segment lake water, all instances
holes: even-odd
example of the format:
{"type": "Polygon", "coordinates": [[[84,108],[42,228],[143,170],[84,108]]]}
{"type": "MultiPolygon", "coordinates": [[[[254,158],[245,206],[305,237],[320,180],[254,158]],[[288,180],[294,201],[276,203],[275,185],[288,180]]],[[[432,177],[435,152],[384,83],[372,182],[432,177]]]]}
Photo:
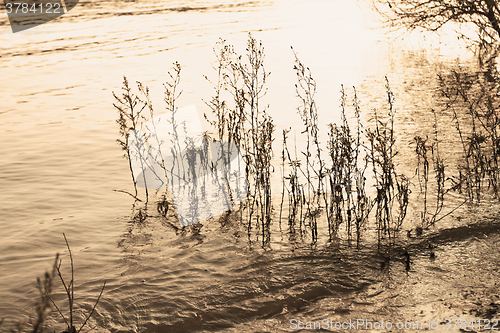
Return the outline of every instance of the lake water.
{"type": "MultiPolygon", "coordinates": [[[[0,12],[0,208],[0,319],[5,318],[1,331],[33,315],[37,276],[50,269],[56,253],[61,253],[63,272],[68,276],[69,261],[62,232],[68,237],[75,261],[75,293],[77,307],[89,312],[105,280],[107,286],[89,325],[99,332],[290,332],[290,320],[313,321],[328,319],[339,321],[362,318],[374,321],[442,321],[447,318],[478,319],[481,315],[470,311],[475,300],[483,301],[497,294],[499,212],[495,205],[463,207],[423,238],[405,241],[412,254],[413,269],[406,273],[401,248],[396,247],[390,267],[381,271],[376,245],[368,242],[357,251],[341,240],[329,244],[323,237],[314,249],[305,245],[296,249],[287,243],[287,235],[275,225],[270,251],[248,241],[244,227],[206,222],[200,234],[178,234],[154,216],[141,225],[131,223],[132,198],[113,189],[132,191],[128,166],[116,141],[118,134],[112,91],[119,92],[125,74],[130,82],[141,81],[150,86],[156,110],[162,108],[162,83],[175,60],[182,64],[181,106],[196,104],[200,114],[208,111],[203,100],[209,100],[212,89],[202,75],[214,77],[212,48],[221,36],[243,54],[248,32],[264,43],[269,91],[264,100],[277,126],[276,136],[280,138],[281,129],[293,126],[298,137],[303,127],[296,112],[292,47],[312,71],[318,85],[317,101],[321,126],[339,120],[340,85],[357,86],[366,121],[372,108],[381,106],[384,100],[384,75],[388,76],[398,101],[397,131],[403,158],[410,156],[408,144],[415,134],[431,134],[435,72],[457,64],[468,64],[471,56],[451,35],[433,36],[409,33],[396,40],[377,27],[377,18],[365,2],[348,0],[202,1],[81,1],[71,12],[50,23],[15,34],[11,32],[5,12],[0,12]],[[425,247],[430,240],[437,244],[436,260],[431,261],[425,247]]],[[[457,151],[450,114],[440,114],[439,124],[443,132],[443,148],[452,159],[457,151]]],[[[419,203],[414,203],[406,228],[414,226],[419,203]]],[[[54,314],[48,323],[62,332],[64,322],[54,314]]],[[[63,304],[62,286],[56,282],[55,301],[63,304]]],[[[446,202],[447,210],[461,201],[456,195],[446,202]]],[[[411,174],[415,166],[401,164],[401,168],[411,174]]],[[[282,149],[276,140],[275,151],[282,149]]]]}

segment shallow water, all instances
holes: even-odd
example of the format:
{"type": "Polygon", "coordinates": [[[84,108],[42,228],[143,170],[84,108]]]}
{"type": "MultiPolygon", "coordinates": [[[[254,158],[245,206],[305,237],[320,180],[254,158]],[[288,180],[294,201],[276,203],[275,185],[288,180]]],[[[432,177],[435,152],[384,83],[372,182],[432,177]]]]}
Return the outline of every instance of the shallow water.
{"type": "MultiPolygon", "coordinates": [[[[206,222],[199,234],[178,234],[150,210],[151,217],[143,224],[131,223],[132,198],[114,189],[131,190],[127,163],[115,141],[119,135],[111,91],[119,92],[124,74],[133,82],[139,79],[151,87],[155,107],[162,108],[162,84],[174,60],[183,64],[181,105],[195,104],[200,112],[208,112],[202,100],[208,100],[212,89],[202,76],[211,75],[212,47],[221,36],[243,53],[248,31],[265,44],[267,70],[272,72],[265,100],[278,127],[275,135],[279,138],[282,129],[293,125],[298,138],[303,127],[296,113],[292,45],[303,62],[311,68],[317,82],[320,125],[339,120],[339,87],[357,85],[366,121],[370,110],[384,104],[384,75],[388,75],[398,102],[397,132],[401,148],[401,168],[410,175],[415,167],[402,162],[412,153],[407,144],[416,133],[429,134],[434,120],[428,110],[434,106],[435,72],[456,63],[468,64],[469,54],[459,45],[451,44],[448,37],[425,40],[420,35],[408,35],[396,42],[379,30],[370,30],[377,23],[364,2],[342,1],[188,1],[95,2],[82,0],[75,9],[53,22],[12,35],[4,12],[0,17],[0,97],[0,177],[2,213],[0,219],[0,319],[5,318],[1,330],[30,317],[37,292],[34,281],[52,266],[55,253],[62,253],[64,273],[68,276],[69,261],[62,233],[68,236],[75,262],[75,291],[79,308],[89,312],[105,279],[107,286],[91,322],[96,331],[127,332],[290,332],[290,320],[314,321],[324,319],[341,320],[363,318],[373,320],[410,321],[452,318],[476,319],[486,315],[471,312],[476,301],[482,302],[496,294],[499,218],[494,205],[463,207],[419,239],[402,238],[390,254],[391,262],[384,269],[375,244],[366,239],[358,251],[342,240],[328,243],[324,231],[317,246],[289,243],[286,230],[274,222],[270,250],[263,251],[258,240],[248,241],[246,229],[236,223],[206,222]],[[404,248],[412,254],[412,268],[408,273],[404,268],[404,248]],[[436,244],[436,260],[430,260],[427,248],[429,242],[436,244]]],[[[449,113],[439,115],[444,150],[452,163],[457,150],[449,113]]],[[[419,204],[416,200],[406,221],[408,230],[418,219],[419,204]]],[[[449,210],[462,201],[454,194],[445,204],[449,210]]],[[[64,323],[55,315],[48,323],[62,331],[64,323]]],[[[62,287],[57,283],[55,300],[63,303],[62,287]]]]}

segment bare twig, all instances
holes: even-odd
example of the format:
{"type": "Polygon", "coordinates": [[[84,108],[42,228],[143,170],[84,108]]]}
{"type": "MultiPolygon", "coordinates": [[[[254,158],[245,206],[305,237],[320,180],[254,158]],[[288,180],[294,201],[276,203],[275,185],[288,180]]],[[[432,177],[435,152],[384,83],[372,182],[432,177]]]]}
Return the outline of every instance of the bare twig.
{"type": "Polygon", "coordinates": [[[86,324],[88,320],[92,315],[93,314],[103,292],[106,285],[106,281],[104,281],[103,286],[99,295],[96,301],[96,302],[93,307],[92,310],[86,318],[84,322],[81,326],[79,330],[77,332],[79,333],[83,328],[86,324]]]}

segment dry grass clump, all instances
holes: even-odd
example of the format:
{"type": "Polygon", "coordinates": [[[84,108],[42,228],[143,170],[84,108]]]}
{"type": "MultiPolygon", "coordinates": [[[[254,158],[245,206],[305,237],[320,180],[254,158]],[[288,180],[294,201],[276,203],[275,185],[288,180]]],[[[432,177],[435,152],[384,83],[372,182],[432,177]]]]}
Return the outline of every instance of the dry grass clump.
{"type": "Polygon", "coordinates": [[[372,166],[372,170],[376,188],[376,223],[379,244],[386,235],[390,239],[396,237],[396,233],[400,230],[407,213],[408,199],[410,192],[409,187],[410,183],[408,177],[402,174],[398,174],[395,165],[394,157],[398,154],[396,147],[396,141],[394,127],[394,121],[396,113],[394,95],[390,87],[388,80],[386,76],[386,88],[388,108],[388,117],[385,119],[379,116],[377,110],[374,110],[374,128],[366,130],[366,135],[369,143],[368,148],[368,159],[372,166]],[[398,204],[394,210],[394,203],[398,204]]]}
{"type": "Polygon", "coordinates": [[[500,156],[500,117],[498,111],[500,103],[500,76],[494,64],[490,64],[482,71],[471,74],[459,70],[447,75],[439,75],[441,85],[440,92],[448,101],[446,108],[451,108],[454,116],[455,124],[460,140],[462,148],[462,159],[458,168],[459,174],[456,181],[456,188],[466,195],[469,201],[480,201],[484,193],[488,192],[498,199],[500,187],[500,174],[499,170],[500,156]],[[465,110],[465,115],[460,111],[465,110]]]}
{"type": "MultiPolygon", "coordinates": [[[[216,130],[216,139],[220,142],[227,142],[227,145],[221,145],[219,156],[224,159],[222,165],[230,167],[230,152],[224,150],[225,147],[235,147],[241,155],[245,164],[248,197],[244,204],[249,234],[252,228],[252,221],[256,220],[256,227],[261,229],[263,243],[269,242],[269,230],[272,214],[272,199],[270,182],[271,176],[271,160],[273,156],[272,146],[274,129],[272,117],[268,114],[267,107],[263,107],[261,101],[266,93],[266,80],[270,73],[265,71],[264,64],[265,55],[263,45],[249,34],[245,57],[236,53],[233,46],[227,45],[225,40],[220,39],[214,49],[216,60],[215,69],[217,73],[217,79],[213,82],[206,77],[208,81],[212,83],[215,92],[210,101],[206,102],[216,120],[210,120],[210,114],[204,116],[216,130]]],[[[241,209],[241,218],[244,213],[241,209]]]]}

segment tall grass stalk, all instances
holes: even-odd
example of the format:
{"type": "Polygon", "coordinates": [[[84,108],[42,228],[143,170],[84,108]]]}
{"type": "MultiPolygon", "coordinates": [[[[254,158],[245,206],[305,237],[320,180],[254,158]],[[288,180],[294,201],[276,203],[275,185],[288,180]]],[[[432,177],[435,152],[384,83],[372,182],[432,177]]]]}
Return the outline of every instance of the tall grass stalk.
{"type": "Polygon", "coordinates": [[[384,237],[388,236],[390,240],[395,238],[397,231],[399,231],[405,218],[408,204],[409,191],[409,180],[406,176],[397,174],[394,159],[398,152],[395,146],[396,142],[394,128],[394,120],[396,111],[394,105],[394,96],[386,76],[386,88],[388,108],[388,119],[380,118],[377,110],[374,110],[374,129],[367,129],[367,137],[369,142],[368,151],[368,158],[372,165],[373,174],[375,179],[377,192],[376,203],[376,220],[378,235],[378,241],[379,245],[384,237]],[[394,199],[396,199],[398,204],[397,216],[393,216],[393,209],[394,199]]]}
{"type": "MultiPolygon", "coordinates": [[[[211,111],[204,115],[214,129],[214,136],[203,133],[203,144],[198,146],[193,138],[188,138],[186,124],[176,122],[181,68],[176,62],[165,85],[165,101],[169,115],[168,121],[173,139],[171,143],[172,163],[168,170],[161,148],[164,143],[160,141],[148,88],[138,83],[140,96],[134,95],[125,77],[122,96],[115,95],[115,107],[119,110],[120,146],[125,150],[134,183],[134,193],[128,193],[138,200],[138,178],[143,176],[134,174],[131,161],[138,157],[160,162],[163,175],[146,162],[142,167],[163,182],[167,190],[155,207],[165,219],[171,203],[167,202],[168,186],[174,187],[175,181],[192,182],[194,187],[181,193],[190,198],[196,194],[199,186],[205,189],[206,183],[196,184],[198,168],[210,169],[217,176],[212,180],[222,186],[227,207],[235,207],[235,197],[241,197],[231,186],[231,163],[244,163],[245,172],[246,198],[238,208],[240,221],[246,225],[249,239],[253,233],[262,238],[262,247],[269,246],[273,208],[271,183],[274,134],[275,126],[262,99],[267,93],[266,83],[270,73],[264,69],[264,46],[249,33],[245,55],[240,55],[221,38],[215,45],[214,80],[207,79],[213,86],[213,94],[206,104],[211,111]],[[235,149],[244,162],[233,160],[235,149]],[[149,125],[145,125],[146,121],[145,109],[149,110],[149,125]],[[209,163],[209,152],[214,160],[209,163]],[[133,146],[141,144],[142,150],[133,146]],[[182,141],[182,132],[187,135],[182,141]]],[[[279,220],[287,218],[290,240],[297,234],[310,236],[313,243],[317,242],[323,221],[327,224],[329,240],[333,240],[344,230],[349,242],[356,240],[358,247],[364,230],[368,227],[371,211],[375,208],[374,221],[379,247],[386,237],[390,243],[395,240],[406,218],[411,190],[409,178],[397,172],[396,161],[398,154],[395,129],[395,98],[386,76],[385,81],[387,111],[382,112],[375,109],[368,129],[362,126],[360,100],[354,87],[352,100],[342,85],[340,99],[340,122],[328,124],[326,145],[321,144],[315,81],[309,68],[301,62],[293,48],[294,62],[293,68],[297,77],[295,89],[299,102],[297,112],[303,125],[300,135],[306,147],[298,152],[295,133],[291,128],[282,130],[281,169],[281,197],[279,220]],[[373,177],[375,197],[370,199],[367,179],[373,177]],[[294,134],[292,146],[290,133],[294,134]]],[[[487,184],[497,198],[500,185],[500,117],[497,111],[500,101],[499,74],[490,71],[476,80],[459,73],[440,81],[443,95],[449,99],[463,152],[458,178],[449,177],[450,172],[440,152],[437,115],[434,110],[434,139],[415,137],[419,186],[423,203],[419,227],[429,227],[451,213],[443,214],[445,195],[452,189],[464,190],[469,201],[480,199],[487,184]],[[467,110],[467,124],[459,113],[457,104],[467,110]],[[446,185],[449,180],[456,182],[452,186],[446,185]]],[[[140,221],[149,215],[140,211],[140,221]]],[[[228,212],[222,215],[221,220],[229,219],[228,212]]],[[[146,204],[149,189],[146,185],[146,204]]]]}
{"type": "MultiPolygon", "coordinates": [[[[115,99],[114,107],[118,110],[119,114],[117,122],[119,125],[119,131],[121,138],[117,140],[121,147],[129,163],[129,167],[133,182],[134,189],[134,193],[133,197],[140,201],[138,197],[137,182],[137,177],[140,175],[135,175],[132,165],[132,159],[138,159],[144,169],[143,161],[145,160],[142,145],[143,140],[138,131],[142,122],[146,119],[142,113],[146,106],[142,103],[138,96],[133,93],[128,81],[126,77],[124,77],[121,97],[112,92],[115,99]]],[[[146,203],[148,199],[148,190],[146,186],[146,203]]],[[[144,183],[146,183],[145,176],[143,173],[144,183]]]]}
{"type": "MultiPolygon", "coordinates": [[[[85,316],[85,320],[78,330],[77,330],[75,326],[74,315],[74,300],[75,302],[74,287],[75,282],[74,273],[74,265],[72,253],[67,239],[64,233],[63,234],[69,254],[71,266],[71,278],[68,284],[63,277],[60,268],[62,263],[62,259],[58,261],[55,267],[56,272],[60,279],[66,293],[68,300],[68,317],[65,316],[52,298],[50,292],[46,290],[46,294],[64,321],[67,327],[66,333],[80,333],[87,323],[89,319],[93,314],[103,292],[106,284],[106,282],[104,282],[99,295],[91,311],[85,316]]],[[[56,256],[56,261],[58,260],[58,256],[56,256]]]]}
{"type": "MultiPolygon", "coordinates": [[[[302,133],[306,133],[306,151],[301,153],[305,156],[306,202],[307,216],[310,220],[312,235],[312,239],[316,240],[318,236],[318,231],[317,218],[319,214],[321,202],[326,202],[326,193],[324,187],[324,181],[326,174],[324,163],[321,154],[321,149],[319,139],[319,135],[317,105],[315,101],[316,87],[316,83],[309,68],[303,65],[292,48],[295,59],[294,69],[297,76],[297,83],[295,84],[296,94],[300,101],[297,111],[304,125],[305,129],[302,133]],[[316,184],[313,183],[313,179],[316,179],[316,184]]],[[[327,215],[329,214],[327,209],[327,215]]]]}
{"type": "Polygon", "coordinates": [[[362,231],[365,227],[372,205],[365,189],[366,179],[364,175],[367,167],[367,161],[366,156],[362,157],[362,127],[360,119],[360,106],[355,87],[352,103],[356,120],[356,131],[352,131],[346,115],[348,104],[348,97],[342,85],[340,102],[341,118],[341,125],[329,124],[329,138],[327,144],[331,167],[328,174],[330,196],[326,203],[326,208],[329,212],[328,219],[330,239],[337,233],[341,224],[346,221],[347,239],[351,240],[353,232],[355,232],[358,246],[362,231]]]}

